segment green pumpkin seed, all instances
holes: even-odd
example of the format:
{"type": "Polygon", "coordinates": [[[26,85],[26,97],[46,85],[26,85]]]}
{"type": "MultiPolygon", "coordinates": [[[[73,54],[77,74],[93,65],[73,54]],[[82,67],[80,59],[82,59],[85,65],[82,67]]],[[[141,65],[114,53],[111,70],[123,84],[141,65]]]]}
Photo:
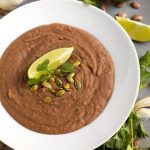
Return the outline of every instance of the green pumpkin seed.
{"type": "Polygon", "coordinates": [[[55,71],[55,75],[60,75],[58,74],[62,71],[60,69],[56,69],[55,71]]]}
{"type": "Polygon", "coordinates": [[[74,83],[74,79],[71,77],[66,77],[68,82],[73,83],[74,83]]]}
{"type": "Polygon", "coordinates": [[[55,82],[57,86],[61,86],[62,84],[62,83],[61,79],[57,78],[56,78],[55,82]]]}
{"type": "Polygon", "coordinates": [[[76,82],[75,80],[75,86],[77,90],[80,90],[81,88],[81,82],[77,80],[76,82]]]}
{"type": "Polygon", "coordinates": [[[81,61],[75,61],[73,64],[74,67],[76,67],[80,65],[81,63],[81,61]]]}
{"type": "Polygon", "coordinates": [[[34,85],[31,87],[31,91],[34,92],[38,89],[38,85],[34,85]]]}
{"type": "Polygon", "coordinates": [[[74,83],[74,79],[71,77],[66,77],[68,82],[73,83],[74,83]]]}
{"type": "Polygon", "coordinates": [[[46,96],[46,97],[43,98],[43,101],[46,103],[50,103],[52,101],[51,97],[46,96]]]}
{"type": "Polygon", "coordinates": [[[50,84],[51,83],[55,82],[55,80],[52,76],[49,80],[50,84]]]}
{"type": "Polygon", "coordinates": [[[75,74],[76,73],[71,73],[67,76],[73,77],[75,74]]]}
{"type": "Polygon", "coordinates": [[[61,77],[65,76],[66,75],[62,72],[61,72],[57,75],[61,77]]]}
{"type": "Polygon", "coordinates": [[[51,83],[46,82],[48,81],[43,81],[45,82],[42,82],[42,85],[45,87],[50,89],[51,88],[52,88],[50,84],[51,83]]]}
{"type": "Polygon", "coordinates": [[[49,90],[51,94],[54,94],[56,92],[55,89],[51,88],[49,90]]]}
{"type": "Polygon", "coordinates": [[[56,96],[60,97],[61,96],[65,94],[65,90],[60,90],[56,92],[56,96]]]}
{"type": "Polygon", "coordinates": [[[68,84],[70,83],[67,83],[63,85],[63,86],[65,90],[69,90],[70,85],[68,84]]]}
{"type": "Polygon", "coordinates": [[[71,73],[67,75],[66,78],[68,82],[73,83],[74,81],[73,77],[75,74],[76,73],[71,73]]]}

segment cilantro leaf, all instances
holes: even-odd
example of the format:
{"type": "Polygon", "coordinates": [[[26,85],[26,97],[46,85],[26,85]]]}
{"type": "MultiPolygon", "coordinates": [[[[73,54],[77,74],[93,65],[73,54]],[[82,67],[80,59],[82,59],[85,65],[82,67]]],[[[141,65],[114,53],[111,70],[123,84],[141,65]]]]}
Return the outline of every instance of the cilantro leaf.
{"type": "Polygon", "coordinates": [[[28,79],[27,83],[29,86],[36,85],[40,83],[40,80],[37,78],[30,78],[32,79],[28,79]]]}
{"type": "Polygon", "coordinates": [[[147,86],[150,76],[150,71],[149,73],[146,69],[142,69],[141,67],[140,80],[140,88],[145,88],[143,87],[147,86]]]}
{"type": "Polygon", "coordinates": [[[150,72],[147,70],[150,66],[150,52],[148,51],[147,51],[144,56],[141,57],[139,61],[140,63],[140,88],[145,88],[143,87],[147,86],[148,82],[150,78],[150,72]]]}
{"type": "Polygon", "coordinates": [[[50,73],[46,75],[41,75],[39,79],[41,81],[39,82],[43,82],[47,80],[51,77],[51,74],[50,73]]]}
{"type": "Polygon", "coordinates": [[[37,66],[36,70],[39,71],[43,71],[48,69],[49,59],[45,59],[42,63],[37,66]]]}
{"type": "Polygon", "coordinates": [[[129,144],[130,144],[131,140],[130,132],[129,131],[128,127],[122,127],[110,140],[106,142],[106,146],[109,148],[114,149],[122,149],[120,150],[126,149],[129,144]]]}
{"type": "Polygon", "coordinates": [[[148,137],[148,134],[145,129],[142,122],[140,122],[140,123],[137,130],[137,134],[139,138],[143,138],[148,137]]]}
{"type": "Polygon", "coordinates": [[[80,0],[83,2],[88,5],[92,5],[96,6],[97,5],[95,1],[93,0],[80,0]]]}
{"type": "Polygon", "coordinates": [[[51,74],[49,73],[45,75],[42,75],[38,78],[34,78],[28,79],[27,84],[30,86],[34,85],[38,85],[38,84],[47,80],[51,77],[51,74]]]}
{"type": "Polygon", "coordinates": [[[67,62],[65,63],[61,66],[61,71],[64,73],[70,73],[74,71],[74,67],[73,64],[67,62]]]}
{"type": "MultiPolygon", "coordinates": [[[[88,5],[92,5],[97,7],[101,7],[99,6],[105,2],[106,1],[102,0],[79,0],[81,1],[88,5]]],[[[127,0],[113,0],[112,2],[116,3],[120,3],[125,1],[127,0]]]]}
{"type": "Polygon", "coordinates": [[[150,52],[148,51],[144,54],[145,55],[141,57],[139,61],[140,61],[140,67],[142,68],[146,68],[150,67],[150,52]]]}

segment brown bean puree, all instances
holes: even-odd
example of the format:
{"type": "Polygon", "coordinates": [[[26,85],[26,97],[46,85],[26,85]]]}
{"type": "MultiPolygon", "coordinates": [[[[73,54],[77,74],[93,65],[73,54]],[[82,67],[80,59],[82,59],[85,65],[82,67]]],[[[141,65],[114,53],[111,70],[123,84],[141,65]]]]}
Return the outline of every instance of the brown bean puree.
{"type": "Polygon", "coordinates": [[[25,33],[15,40],[6,50],[1,58],[0,63],[0,99],[4,107],[13,118],[22,125],[34,131],[47,134],[61,134],[71,132],[81,128],[92,122],[104,109],[112,93],[114,85],[114,66],[111,58],[104,46],[92,35],[80,29],[67,25],[54,23],[49,25],[44,25],[33,29],[25,33]],[[76,71],[77,73],[75,77],[81,81],[82,85],[82,89],[78,92],[73,86],[71,91],[66,93],[62,97],[58,97],[51,95],[52,99],[52,103],[47,104],[42,101],[43,95],[50,95],[49,90],[40,88],[36,92],[32,92],[26,83],[27,81],[27,71],[31,63],[44,54],[51,50],[64,47],[76,47],[69,61],[81,60],[81,64],[76,71]]]}

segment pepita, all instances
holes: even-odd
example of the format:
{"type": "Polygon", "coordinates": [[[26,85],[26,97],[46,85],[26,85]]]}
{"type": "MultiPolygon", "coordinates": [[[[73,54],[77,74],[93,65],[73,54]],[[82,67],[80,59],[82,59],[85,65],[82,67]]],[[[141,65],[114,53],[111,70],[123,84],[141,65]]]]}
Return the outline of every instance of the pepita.
{"type": "Polygon", "coordinates": [[[62,83],[61,79],[57,78],[56,78],[55,82],[57,86],[61,86],[62,84],[62,83]]]}
{"type": "Polygon", "coordinates": [[[55,82],[54,76],[53,78],[52,76],[49,80],[50,84],[51,83],[55,82]]]}
{"type": "Polygon", "coordinates": [[[61,96],[65,94],[65,90],[60,90],[56,92],[56,96],[60,97],[61,96]]]}
{"type": "Polygon", "coordinates": [[[31,87],[31,91],[34,92],[38,89],[38,85],[34,85],[31,87]]]}
{"type": "Polygon", "coordinates": [[[73,77],[75,74],[76,73],[71,73],[67,75],[66,78],[68,82],[73,83],[74,81],[73,77]]]}
{"type": "Polygon", "coordinates": [[[80,90],[81,88],[81,82],[77,80],[76,82],[75,80],[75,86],[77,90],[80,90]]]}
{"type": "Polygon", "coordinates": [[[51,94],[54,94],[56,92],[55,89],[51,88],[49,90],[51,94]]]}
{"type": "Polygon", "coordinates": [[[60,75],[58,74],[62,71],[60,69],[56,69],[55,71],[55,75],[60,75]]]}
{"type": "Polygon", "coordinates": [[[70,83],[67,83],[63,85],[63,86],[65,90],[69,90],[70,85],[68,84],[70,83]]]}
{"type": "Polygon", "coordinates": [[[80,65],[82,63],[79,61],[75,61],[73,64],[74,67],[76,67],[80,65]]]}
{"type": "Polygon", "coordinates": [[[45,82],[42,82],[42,85],[45,87],[50,89],[51,88],[52,88],[50,84],[51,83],[46,82],[48,81],[43,81],[45,82]]]}
{"type": "Polygon", "coordinates": [[[43,101],[46,103],[50,103],[52,101],[51,97],[46,96],[46,97],[43,98],[43,101]]]}

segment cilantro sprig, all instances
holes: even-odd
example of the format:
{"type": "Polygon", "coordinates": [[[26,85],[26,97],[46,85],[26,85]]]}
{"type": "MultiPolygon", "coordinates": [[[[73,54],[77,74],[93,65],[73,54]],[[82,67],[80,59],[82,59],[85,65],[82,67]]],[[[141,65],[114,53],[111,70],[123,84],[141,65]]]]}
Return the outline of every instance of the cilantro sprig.
{"type": "Polygon", "coordinates": [[[74,65],[71,63],[67,62],[65,63],[60,67],[62,72],[65,73],[70,73],[74,71],[74,65]]]}
{"type": "Polygon", "coordinates": [[[36,70],[39,72],[39,71],[43,71],[48,70],[49,59],[45,59],[42,63],[37,66],[36,70]]]}
{"type": "Polygon", "coordinates": [[[49,79],[50,79],[51,75],[49,72],[47,75],[42,75],[38,78],[34,78],[28,79],[27,83],[29,86],[36,85],[40,84],[40,83],[45,81],[49,79]]]}
{"type": "Polygon", "coordinates": [[[140,88],[143,88],[147,86],[148,84],[148,82],[150,78],[150,71],[147,70],[150,69],[150,52],[148,51],[144,54],[145,55],[141,57],[139,61],[140,63],[140,88]]]}
{"type": "Polygon", "coordinates": [[[88,5],[98,6],[98,0],[80,0],[83,2],[88,5]]]}
{"type": "MultiPolygon", "coordinates": [[[[103,0],[79,0],[81,1],[88,5],[92,5],[98,7],[100,7],[101,4],[107,1],[103,0]]],[[[113,0],[114,3],[120,3],[125,1],[127,0],[113,0]]]]}
{"type": "Polygon", "coordinates": [[[45,72],[43,76],[42,74],[39,78],[34,78],[28,79],[27,83],[29,86],[36,85],[40,84],[40,83],[45,81],[49,79],[53,73],[53,70],[48,70],[49,59],[45,59],[42,63],[38,65],[36,69],[38,71],[36,72],[44,71],[45,72]]]}
{"type": "Polygon", "coordinates": [[[147,137],[148,135],[145,129],[144,128],[143,124],[137,113],[134,111],[132,111],[129,117],[125,123],[121,128],[113,137],[100,147],[95,150],[141,150],[139,149],[134,147],[134,142],[136,139],[143,138],[147,137]]]}

